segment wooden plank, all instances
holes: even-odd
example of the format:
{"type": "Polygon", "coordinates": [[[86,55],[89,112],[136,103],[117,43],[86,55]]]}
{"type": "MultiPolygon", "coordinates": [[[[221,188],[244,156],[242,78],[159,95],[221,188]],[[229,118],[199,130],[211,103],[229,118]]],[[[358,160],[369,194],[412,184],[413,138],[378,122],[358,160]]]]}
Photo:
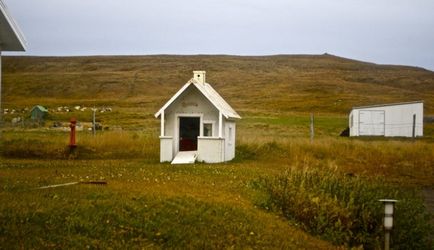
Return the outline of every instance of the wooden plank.
{"type": "Polygon", "coordinates": [[[180,151],[175,157],[171,163],[172,164],[192,164],[196,161],[197,157],[198,156],[197,151],[180,151]]]}

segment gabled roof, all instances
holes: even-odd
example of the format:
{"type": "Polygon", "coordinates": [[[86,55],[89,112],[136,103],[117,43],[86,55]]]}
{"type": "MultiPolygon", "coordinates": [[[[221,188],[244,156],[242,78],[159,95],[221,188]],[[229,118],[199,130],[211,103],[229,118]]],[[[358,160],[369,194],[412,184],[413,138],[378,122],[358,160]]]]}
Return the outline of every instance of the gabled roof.
{"type": "Polygon", "coordinates": [[[44,107],[40,105],[38,105],[34,106],[31,110],[31,113],[34,109],[38,109],[43,112],[48,112],[48,110],[44,107]]]}
{"type": "Polygon", "coordinates": [[[14,21],[11,15],[10,15],[6,6],[2,0],[0,0],[0,51],[25,51],[26,47],[26,43],[24,37],[21,32],[19,28],[14,21]]]}
{"type": "Polygon", "coordinates": [[[191,84],[196,87],[222,114],[226,119],[239,119],[241,118],[235,110],[224,100],[210,84],[206,83],[200,83],[193,78],[185,84],[163,107],[156,113],[155,112],[155,117],[159,117],[163,111],[171,105],[191,84]]]}

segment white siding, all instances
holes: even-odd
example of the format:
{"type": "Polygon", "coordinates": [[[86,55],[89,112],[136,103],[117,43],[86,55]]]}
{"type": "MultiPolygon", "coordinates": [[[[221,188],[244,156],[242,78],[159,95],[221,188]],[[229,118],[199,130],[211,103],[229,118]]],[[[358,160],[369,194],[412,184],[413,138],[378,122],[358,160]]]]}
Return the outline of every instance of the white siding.
{"type": "Polygon", "coordinates": [[[225,130],[224,128],[225,134],[225,139],[226,137],[225,144],[225,161],[227,161],[232,160],[235,156],[235,139],[236,129],[235,122],[231,121],[226,121],[225,124],[225,130]]]}
{"type": "Polygon", "coordinates": [[[355,108],[350,113],[349,118],[350,136],[368,136],[383,135],[387,137],[412,137],[413,133],[413,115],[416,115],[415,130],[415,136],[423,136],[423,103],[408,103],[402,104],[380,106],[355,108]],[[380,123],[382,118],[384,120],[384,124],[380,123]],[[351,119],[353,122],[351,125],[351,119]],[[384,132],[382,128],[382,127],[384,127],[384,132]]]}
{"type": "Polygon", "coordinates": [[[202,161],[208,163],[214,163],[223,162],[224,160],[224,141],[226,141],[222,138],[211,138],[202,137],[198,138],[198,161],[202,161]]]}
{"type": "Polygon", "coordinates": [[[168,136],[163,136],[165,137],[160,137],[160,162],[171,162],[174,156],[173,151],[173,138],[168,136]]]}

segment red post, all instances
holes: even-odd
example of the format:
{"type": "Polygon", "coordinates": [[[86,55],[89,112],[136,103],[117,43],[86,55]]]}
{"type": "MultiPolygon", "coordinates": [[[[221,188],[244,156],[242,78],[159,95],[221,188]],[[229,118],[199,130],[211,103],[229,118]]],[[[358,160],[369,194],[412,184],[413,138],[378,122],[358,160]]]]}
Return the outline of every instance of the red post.
{"type": "Polygon", "coordinates": [[[70,134],[70,138],[69,147],[72,149],[76,147],[76,141],[75,137],[76,125],[77,121],[75,117],[72,117],[70,120],[70,130],[71,128],[70,134]]]}

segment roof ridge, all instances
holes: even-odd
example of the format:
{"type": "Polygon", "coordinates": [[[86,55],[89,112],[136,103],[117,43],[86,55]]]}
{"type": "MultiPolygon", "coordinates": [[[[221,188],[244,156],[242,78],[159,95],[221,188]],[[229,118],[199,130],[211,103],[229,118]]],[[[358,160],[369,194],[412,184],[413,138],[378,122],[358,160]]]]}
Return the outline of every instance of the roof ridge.
{"type": "Polygon", "coordinates": [[[190,85],[194,85],[202,94],[206,98],[210,101],[213,106],[223,114],[226,118],[230,118],[241,119],[239,115],[224,99],[210,84],[205,82],[203,83],[197,81],[196,79],[192,78],[168,100],[158,112],[154,114],[155,117],[159,117],[161,113],[171,105],[190,85]]]}
{"type": "Polygon", "coordinates": [[[352,109],[369,108],[377,107],[388,106],[393,106],[402,105],[411,104],[424,103],[423,99],[418,101],[414,101],[404,102],[393,103],[377,104],[361,106],[356,106],[352,107],[352,109]]]}

